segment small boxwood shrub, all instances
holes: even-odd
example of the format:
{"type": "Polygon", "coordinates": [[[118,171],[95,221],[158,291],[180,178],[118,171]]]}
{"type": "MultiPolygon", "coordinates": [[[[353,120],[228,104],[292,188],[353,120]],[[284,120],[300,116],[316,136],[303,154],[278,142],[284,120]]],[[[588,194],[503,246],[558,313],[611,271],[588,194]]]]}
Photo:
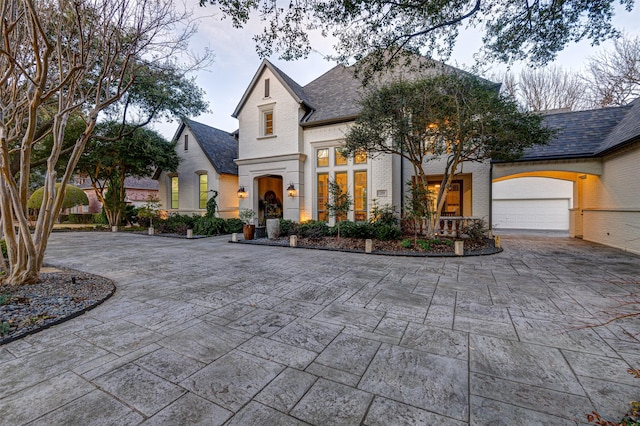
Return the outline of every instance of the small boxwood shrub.
{"type": "Polygon", "coordinates": [[[194,234],[200,235],[204,235],[208,236],[221,234],[226,233],[226,222],[224,219],[216,217],[209,217],[205,216],[197,218],[194,224],[193,229],[194,234]]]}
{"type": "Polygon", "coordinates": [[[243,222],[241,219],[237,218],[228,218],[230,219],[226,219],[226,222],[225,227],[226,233],[238,233],[242,232],[243,226],[243,222]]]}
{"type": "Polygon", "coordinates": [[[280,231],[281,235],[286,236],[294,235],[298,233],[298,226],[299,224],[291,220],[285,219],[280,219],[280,231]]]}
{"type": "Polygon", "coordinates": [[[299,224],[298,229],[298,233],[301,237],[308,238],[321,238],[330,235],[330,230],[326,222],[320,221],[311,220],[299,224]]]}
{"type": "Polygon", "coordinates": [[[193,229],[196,222],[202,216],[196,215],[191,216],[174,213],[168,216],[167,219],[158,221],[157,228],[158,233],[172,233],[184,235],[186,234],[187,229],[193,229]]]}
{"type": "Polygon", "coordinates": [[[375,232],[375,237],[380,240],[394,240],[399,238],[402,236],[402,232],[399,226],[381,223],[379,224],[377,223],[373,225],[375,232]]]}
{"type": "Polygon", "coordinates": [[[68,215],[68,219],[69,223],[74,224],[89,224],[93,222],[93,214],[83,214],[73,213],[68,215]]]}

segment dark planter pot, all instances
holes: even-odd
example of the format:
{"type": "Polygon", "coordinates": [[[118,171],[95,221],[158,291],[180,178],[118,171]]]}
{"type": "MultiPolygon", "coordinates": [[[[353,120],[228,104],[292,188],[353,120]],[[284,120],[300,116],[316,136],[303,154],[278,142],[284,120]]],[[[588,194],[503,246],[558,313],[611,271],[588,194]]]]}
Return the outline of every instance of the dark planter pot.
{"type": "Polygon", "coordinates": [[[245,224],[244,226],[243,224],[243,235],[245,240],[253,240],[254,238],[255,229],[255,225],[249,225],[245,224]]]}

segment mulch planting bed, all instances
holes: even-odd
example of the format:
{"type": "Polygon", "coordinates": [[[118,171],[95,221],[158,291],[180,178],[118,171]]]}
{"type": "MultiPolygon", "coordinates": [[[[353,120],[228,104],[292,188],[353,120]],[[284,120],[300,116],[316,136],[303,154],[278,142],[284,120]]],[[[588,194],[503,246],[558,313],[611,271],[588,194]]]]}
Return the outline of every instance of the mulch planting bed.
{"type": "Polygon", "coordinates": [[[40,274],[40,282],[32,285],[13,286],[4,284],[0,286],[0,344],[4,344],[24,336],[41,330],[75,317],[98,305],[111,296],[115,290],[115,286],[112,281],[103,277],[72,270],[55,270],[55,272],[44,272],[40,274]]]}
{"type": "MultiPolygon", "coordinates": [[[[398,240],[385,241],[373,239],[373,254],[388,255],[417,256],[455,256],[454,246],[452,241],[448,244],[444,242],[440,244],[430,244],[428,251],[415,245],[407,248],[401,246],[398,240]]],[[[321,237],[323,238],[298,238],[298,247],[302,248],[354,252],[365,252],[365,239],[353,238],[321,237]]],[[[493,254],[501,252],[502,248],[496,248],[493,239],[485,239],[478,242],[473,242],[469,240],[465,240],[465,256],[493,254]]],[[[237,242],[248,244],[282,246],[289,246],[289,237],[281,238],[272,240],[264,238],[246,241],[242,240],[237,242]]]]}

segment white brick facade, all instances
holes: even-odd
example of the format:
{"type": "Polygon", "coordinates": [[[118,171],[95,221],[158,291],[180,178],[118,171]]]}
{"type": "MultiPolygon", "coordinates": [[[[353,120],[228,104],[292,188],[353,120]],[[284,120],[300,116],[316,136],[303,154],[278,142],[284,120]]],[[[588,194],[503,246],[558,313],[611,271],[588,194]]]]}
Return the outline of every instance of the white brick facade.
{"type": "MultiPolygon", "coordinates": [[[[304,104],[290,84],[268,64],[263,63],[256,74],[235,112],[239,122],[239,152],[238,165],[239,185],[247,189],[248,197],[240,201],[240,208],[251,208],[258,213],[266,192],[271,191],[274,184],[282,187],[275,191],[282,202],[283,218],[299,221],[319,218],[318,193],[318,174],[326,174],[332,180],[336,173],[346,173],[348,189],[354,197],[355,177],[356,172],[367,172],[366,201],[367,218],[374,201],[379,205],[394,205],[399,213],[406,194],[406,182],[410,180],[413,170],[408,161],[402,161],[398,156],[380,155],[367,159],[366,164],[355,164],[353,158],[345,165],[336,165],[334,148],[342,146],[345,134],[353,121],[302,126],[300,121],[307,112],[304,104]],[[329,149],[329,166],[318,167],[316,160],[318,149],[329,149]],[[273,112],[273,134],[265,135],[264,111],[273,112]],[[297,190],[296,198],[286,196],[286,189],[291,183],[297,190]],[[265,96],[265,87],[268,83],[269,96],[265,96]]],[[[464,163],[462,174],[455,179],[463,182],[463,215],[489,218],[490,190],[489,162],[483,163],[464,163]]],[[[429,162],[428,169],[433,170],[433,178],[442,173],[444,162],[429,162]]],[[[354,220],[356,214],[352,209],[347,219],[354,220]]]]}
{"type": "Polygon", "coordinates": [[[603,158],[603,172],[601,176],[589,176],[581,182],[582,186],[583,239],[604,244],[640,254],[640,186],[638,182],[638,166],[640,162],[640,144],[636,144],[612,155],[603,158]]]}
{"type": "Polygon", "coordinates": [[[233,175],[218,174],[213,166],[195,139],[188,126],[184,126],[181,132],[176,135],[176,151],[181,160],[177,173],[168,173],[163,171],[158,178],[159,186],[158,194],[161,204],[161,208],[169,213],[190,214],[204,214],[207,210],[199,207],[200,185],[200,174],[206,174],[209,196],[212,190],[218,191],[218,216],[225,218],[238,216],[238,199],[236,195],[238,187],[238,177],[233,175]],[[171,208],[171,177],[178,177],[178,208],[171,208]],[[188,149],[184,150],[185,134],[188,138],[188,149]]]}

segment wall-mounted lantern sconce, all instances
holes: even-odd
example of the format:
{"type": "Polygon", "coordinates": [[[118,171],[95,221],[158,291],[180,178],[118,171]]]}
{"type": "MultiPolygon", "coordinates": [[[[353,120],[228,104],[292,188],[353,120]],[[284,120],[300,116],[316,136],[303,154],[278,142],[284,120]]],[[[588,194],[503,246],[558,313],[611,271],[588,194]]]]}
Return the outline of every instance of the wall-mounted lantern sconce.
{"type": "Polygon", "coordinates": [[[290,184],[287,189],[288,196],[291,197],[295,197],[296,195],[296,191],[295,187],[293,183],[290,183],[290,184]]]}
{"type": "Polygon", "coordinates": [[[240,186],[237,192],[238,198],[242,199],[247,198],[247,193],[245,190],[244,186],[240,186]]]}

